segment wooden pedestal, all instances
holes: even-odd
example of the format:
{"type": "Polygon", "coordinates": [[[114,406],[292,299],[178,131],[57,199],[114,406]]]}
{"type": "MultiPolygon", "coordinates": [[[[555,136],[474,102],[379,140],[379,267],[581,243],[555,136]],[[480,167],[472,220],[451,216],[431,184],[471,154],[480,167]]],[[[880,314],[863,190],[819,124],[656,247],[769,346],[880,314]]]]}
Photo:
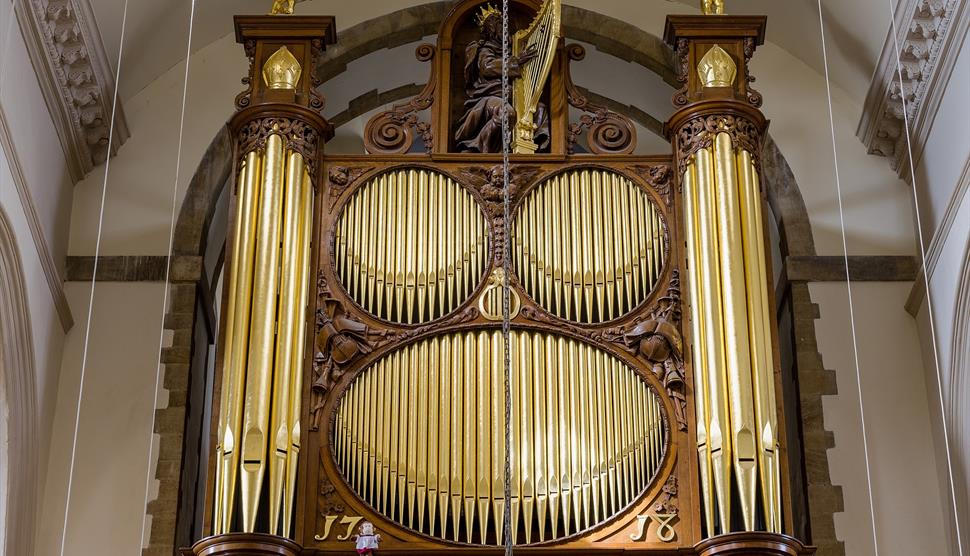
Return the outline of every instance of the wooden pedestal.
{"type": "Polygon", "coordinates": [[[237,533],[210,537],[200,540],[190,548],[182,550],[182,556],[301,556],[302,548],[291,540],[280,537],[262,534],[249,534],[237,533]]]}
{"type": "Polygon", "coordinates": [[[748,532],[723,535],[706,540],[695,546],[696,556],[813,556],[816,550],[812,547],[807,547],[796,539],[783,535],[759,532],[748,532]]]}

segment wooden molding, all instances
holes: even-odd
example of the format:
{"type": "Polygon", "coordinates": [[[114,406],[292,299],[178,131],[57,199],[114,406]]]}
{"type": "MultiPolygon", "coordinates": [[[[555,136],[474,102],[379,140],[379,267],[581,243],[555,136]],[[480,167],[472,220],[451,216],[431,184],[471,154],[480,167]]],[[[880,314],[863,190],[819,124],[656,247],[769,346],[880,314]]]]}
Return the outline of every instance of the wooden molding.
{"type": "MultiPolygon", "coordinates": [[[[106,282],[166,282],[166,272],[169,258],[165,256],[103,256],[98,259],[97,281],[106,282]]],[[[168,281],[173,282],[191,282],[201,280],[203,272],[203,261],[201,256],[175,256],[168,271],[168,281]]],[[[76,282],[89,282],[94,276],[94,267],[95,257],[89,256],[67,256],[66,273],[67,281],[76,282]]]]}
{"type": "Polygon", "coordinates": [[[57,312],[64,332],[70,330],[73,326],[74,322],[70,307],[63,288],[63,281],[47,241],[29,189],[3,107],[0,104],[0,145],[9,165],[15,188],[24,211],[32,239],[57,312]]]}
{"type": "Polygon", "coordinates": [[[890,27],[864,106],[863,114],[857,130],[857,135],[867,147],[870,154],[885,156],[901,177],[908,180],[911,157],[919,159],[970,23],[968,0],[904,0],[898,3],[894,16],[898,35],[894,37],[890,27]]]}

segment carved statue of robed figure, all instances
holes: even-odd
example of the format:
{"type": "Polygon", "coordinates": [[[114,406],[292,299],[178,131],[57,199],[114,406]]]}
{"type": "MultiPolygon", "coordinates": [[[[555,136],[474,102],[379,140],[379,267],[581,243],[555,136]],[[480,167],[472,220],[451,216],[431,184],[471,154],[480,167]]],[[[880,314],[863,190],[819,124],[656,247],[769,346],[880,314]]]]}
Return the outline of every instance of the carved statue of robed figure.
{"type": "MultiPolygon", "coordinates": [[[[518,115],[511,98],[502,98],[502,14],[492,6],[486,6],[477,17],[482,39],[471,41],[466,48],[464,76],[466,89],[465,112],[461,118],[455,136],[458,152],[496,153],[502,150],[502,110],[505,105],[508,111],[508,129],[513,130],[518,115]]],[[[531,48],[516,56],[511,55],[512,46],[508,44],[509,59],[508,72],[510,81],[521,77],[523,67],[539,55],[535,48],[531,48]]],[[[544,104],[540,104],[535,116],[536,129],[534,140],[541,150],[548,145],[550,137],[548,111],[544,104]]]]}

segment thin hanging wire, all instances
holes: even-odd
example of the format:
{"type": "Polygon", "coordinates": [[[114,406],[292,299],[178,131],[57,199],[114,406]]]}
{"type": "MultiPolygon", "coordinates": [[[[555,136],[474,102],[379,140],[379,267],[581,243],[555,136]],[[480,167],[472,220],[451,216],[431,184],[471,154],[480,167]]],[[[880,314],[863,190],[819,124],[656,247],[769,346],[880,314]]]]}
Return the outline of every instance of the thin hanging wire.
{"type": "Polygon", "coordinates": [[[909,110],[908,101],[901,82],[903,72],[897,25],[892,2],[887,1],[890,17],[897,71],[896,75],[900,80],[900,98],[902,103],[903,125],[909,158],[909,168],[913,197],[918,241],[920,249],[922,274],[924,283],[933,352],[941,418],[952,509],[958,550],[960,555],[964,555],[956,491],[956,484],[954,480],[947,412],[944,404],[943,385],[931,288],[926,262],[927,257],[924,239],[919,198],[916,187],[916,179],[910,131],[909,110]]]}
{"type": "Polygon", "coordinates": [[[836,141],[832,95],[825,37],[825,28],[821,0],[817,0],[821,35],[821,43],[826,86],[836,184],[841,230],[848,299],[848,306],[852,338],[853,352],[858,391],[858,396],[861,422],[870,514],[871,519],[873,544],[875,556],[879,555],[874,499],[873,494],[867,429],[859,355],[852,289],[852,283],[849,265],[842,190],[839,171],[838,152],[836,141]]]}
{"type": "Polygon", "coordinates": [[[503,525],[505,556],[511,556],[513,552],[511,509],[511,372],[510,281],[510,232],[510,163],[509,159],[510,147],[509,102],[510,98],[509,75],[510,52],[509,15],[509,0],[502,1],[502,92],[503,100],[501,113],[502,135],[503,201],[503,229],[502,260],[504,273],[503,282],[503,319],[502,330],[504,345],[505,448],[504,469],[504,492],[503,525]]]}
{"type": "MultiPolygon", "coordinates": [[[[174,234],[176,221],[179,177],[181,166],[185,111],[187,96],[187,88],[191,58],[195,8],[195,0],[191,1],[190,14],[183,81],[179,127],[178,145],[175,168],[175,175],[171,203],[170,225],[165,276],[165,286],[161,308],[158,356],[155,373],[154,394],[152,400],[152,420],[149,432],[149,444],[144,494],[144,503],[147,508],[153,468],[152,461],[154,454],[154,432],[156,420],[156,409],[161,381],[162,355],[163,344],[165,335],[165,322],[170,292],[170,277],[171,265],[173,256],[174,234]]],[[[145,546],[145,535],[147,520],[147,514],[143,518],[138,555],[145,546]]]]}
{"type": "MultiPolygon", "coordinates": [[[[76,459],[78,433],[90,339],[92,318],[101,246],[108,180],[112,157],[108,156],[105,161],[105,165],[100,204],[97,235],[93,266],[88,308],[86,319],[84,343],[81,365],[71,453],[60,550],[60,555],[65,556],[66,540],[76,459]]],[[[125,0],[123,10],[112,101],[112,106],[108,138],[109,150],[113,144],[114,126],[118,102],[118,94],[127,19],[128,0],[125,0]]]]}

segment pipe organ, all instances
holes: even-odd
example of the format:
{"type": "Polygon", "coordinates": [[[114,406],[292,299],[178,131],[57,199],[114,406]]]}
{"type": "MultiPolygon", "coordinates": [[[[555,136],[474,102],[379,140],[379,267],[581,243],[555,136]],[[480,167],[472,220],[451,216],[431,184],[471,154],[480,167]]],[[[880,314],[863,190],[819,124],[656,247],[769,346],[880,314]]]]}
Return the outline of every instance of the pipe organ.
{"type": "Polygon", "coordinates": [[[421,44],[415,55],[430,66],[430,81],[416,97],[377,113],[364,127],[364,154],[330,155],[322,151],[333,130],[321,114],[326,86],[313,74],[325,48],[336,40],[332,17],[237,16],[235,26],[252,65],[230,126],[235,136],[236,175],[214,403],[205,537],[186,555],[322,555],[351,553],[358,534],[380,533],[380,554],[500,553],[506,533],[520,552],[807,556],[815,551],[792,537],[787,451],[759,154],[767,126],[747,65],[765,33],[763,16],[669,16],[664,37],[677,56],[680,88],[672,97],[677,110],[664,127],[674,154],[647,155],[637,152],[636,127],[627,117],[595,103],[572,80],[569,64],[582,63],[584,47],[564,40],[559,0],[510,0],[510,96],[501,96],[502,11],[480,0],[458,0],[441,23],[435,44],[421,44]],[[501,157],[503,112],[512,115],[511,162],[506,175],[501,157]],[[502,304],[508,294],[508,342],[502,304]]]}

